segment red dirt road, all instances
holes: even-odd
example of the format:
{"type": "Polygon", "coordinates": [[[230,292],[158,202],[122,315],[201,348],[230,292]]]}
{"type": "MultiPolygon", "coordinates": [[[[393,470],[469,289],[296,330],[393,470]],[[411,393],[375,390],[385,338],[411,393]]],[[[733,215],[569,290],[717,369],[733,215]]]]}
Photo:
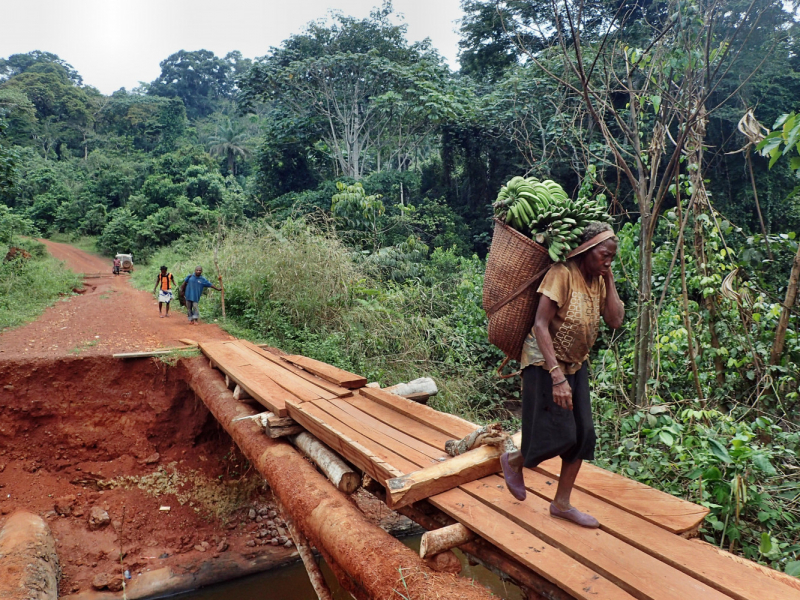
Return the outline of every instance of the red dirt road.
{"type": "MultiPolygon", "coordinates": [[[[50,308],[35,322],[0,334],[0,358],[54,358],[68,356],[95,356],[121,352],[180,346],[180,337],[203,341],[233,338],[214,324],[189,325],[182,307],[174,299],[170,318],[159,318],[157,302],[152,294],[135,289],[130,285],[127,275],[112,276],[110,260],[80,250],[68,245],[41,239],[52,256],[65,262],[67,268],[87,276],[84,282],[85,293],[58,302],[50,308]]],[[[202,318],[202,304],[215,301],[205,297],[200,304],[202,318]]]]}

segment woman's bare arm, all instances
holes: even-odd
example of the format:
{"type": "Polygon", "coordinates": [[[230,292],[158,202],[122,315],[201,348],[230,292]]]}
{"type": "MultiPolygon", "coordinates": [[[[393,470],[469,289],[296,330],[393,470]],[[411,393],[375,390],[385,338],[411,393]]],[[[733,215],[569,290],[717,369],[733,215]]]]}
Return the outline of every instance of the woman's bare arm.
{"type": "Polygon", "coordinates": [[[613,329],[618,329],[622,324],[624,316],[624,305],[617,292],[612,272],[609,270],[603,276],[606,288],[606,300],[602,315],[607,325],[613,329]]]}

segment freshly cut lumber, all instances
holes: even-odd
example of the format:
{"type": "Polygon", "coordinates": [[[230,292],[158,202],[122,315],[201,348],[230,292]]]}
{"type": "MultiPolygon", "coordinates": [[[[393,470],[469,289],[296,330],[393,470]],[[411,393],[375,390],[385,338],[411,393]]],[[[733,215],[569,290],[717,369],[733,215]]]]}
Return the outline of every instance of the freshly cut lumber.
{"type": "MultiPolygon", "coordinates": [[[[666,564],[602,530],[583,528],[565,520],[553,518],[549,513],[549,502],[535,495],[530,495],[523,504],[517,501],[507,492],[502,477],[494,476],[460,486],[459,490],[465,491],[477,501],[493,509],[494,514],[500,514],[614,583],[631,594],[649,600],[674,600],[678,598],[712,600],[729,600],[729,596],[666,564]]],[[[447,513],[448,508],[440,506],[447,513]]]]}
{"type": "MultiPolygon", "coordinates": [[[[800,600],[800,580],[728,553],[698,540],[688,540],[584,492],[574,488],[571,499],[572,504],[581,510],[588,511],[600,521],[602,530],[707,584],[737,600],[800,600]],[[753,567],[754,571],[748,572],[741,568],[735,568],[731,561],[753,567]],[[786,584],[795,586],[793,590],[786,590],[786,584]]],[[[529,491],[548,501],[553,500],[556,489],[556,479],[525,468],[523,472],[526,487],[529,491]]]]}
{"type": "MultiPolygon", "coordinates": [[[[710,509],[687,501],[598,467],[588,463],[584,463],[575,482],[575,487],[604,501],[645,519],[673,533],[679,534],[690,531],[696,531],[710,509]]],[[[561,460],[557,458],[545,461],[539,464],[536,470],[548,476],[557,478],[560,474],[561,460]]]]}
{"type": "Polygon", "coordinates": [[[462,545],[475,539],[476,534],[459,522],[455,524],[425,532],[422,536],[420,547],[420,557],[423,559],[440,553],[462,545]]]}
{"type": "Polygon", "coordinates": [[[316,438],[307,432],[303,432],[291,437],[290,441],[306,456],[313,461],[328,478],[338,490],[349,495],[356,491],[361,483],[361,476],[346,464],[342,459],[316,438]]]}
{"type": "Polygon", "coordinates": [[[434,380],[428,377],[416,379],[406,383],[402,383],[382,389],[400,396],[408,397],[414,395],[427,395],[427,397],[438,394],[438,388],[434,380]]]}
{"type": "Polygon", "coordinates": [[[236,384],[233,392],[233,396],[235,400],[242,400],[247,399],[252,397],[249,393],[238,384],[236,384]]]}
{"type": "Polygon", "coordinates": [[[299,355],[287,355],[280,358],[300,367],[328,381],[349,389],[356,389],[364,386],[367,382],[366,378],[360,376],[343,370],[323,362],[312,359],[299,355]]]}
{"type": "Polygon", "coordinates": [[[4,600],[57,600],[60,571],[55,539],[46,522],[40,516],[24,511],[16,511],[9,517],[0,531],[0,597],[4,600]]]}
{"type": "Polygon", "coordinates": [[[398,478],[387,480],[388,499],[390,508],[405,506],[440,493],[498,472],[501,468],[499,459],[504,450],[500,447],[492,446],[482,446],[448,459],[442,462],[408,474],[398,478]]]}
{"type": "Polygon", "coordinates": [[[130,358],[142,358],[155,357],[170,354],[177,351],[192,349],[185,346],[180,347],[169,348],[147,351],[143,351],[124,353],[117,353],[112,355],[113,358],[129,359],[130,358]]]}
{"type": "Polygon", "coordinates": [[[293,520],[287,511],[283,507],[279,505],[281,514],[287,526],[288,531],[306,569],[311,584],[319,600],[333,600],[333,597],[328,586],[305,537],[294,524],[293,520]]]}
{"type": "Polygon", "coordinates": [[[396,395],[381,389],[364,387],[359,390],[359,394],[381,404],[386,407],[448,435],[452,439],[461,439],[475,430],[478,426],[452,414],[442,413],[431,408],[396,395]]]}
{"type": "Polygon", "coordinates": [[[431,571],[416,553],[367,520],[349,498],[337,490],[289,443],[271,440],[262,434],[260,427],[248,420],[232,422],[234,418],[251,415],[257,412],[246,405],[234,401],[221,376],[209,370],[200,358],[182,360],[178,367],[185,370],[184,378],[230,435],[257,470],[265,477],[278,501],[286,508],[295,525],[319,551],[344,589],[359,598],[389,598],[396,595],[400,573],[413,573],[414,577],[406,577],[403,592],[413,598],[458,598],[462,600],[489,600],[493,596],[472,581],[431,571]]]}
{"type": "Polygon", "coordinates": [[[280,356],[258,345],[249,342],[245,340],[238,340],[239,344],[244,347],[249,349],[264,358],[317,386],[334,394],[339,397],[345,397],[352,396],[352,391],[348,389],[320,378],[296,366],[281,359],[280,356]]]}
{"type": "MultiPolygon", "coordinates": [[[[402,434],[393,430],[388,432],[385,428],[373,428],[370,424],[366,424],[357,417],[328,401],[319,401],[314,404],[336,419],[375,443],[406,459],[415,465],[431,465],[435,460],[432,455],[436,456],[437,450],[431,447],[424,448],[424,443],[422,449],[411,446],[405,443],[406,440],[398,439],[402,434]]],[[[415,443],[421,443],[410,438],[415,443]]]]}
{"type": "Polygon", "coordinates": [[[441,451],[441,456],[447,456],[445,452],[445,444],[451,437],[434,428],[406,416],[365,397],[357,394],[352,399],[347,399],[348,403],[374,418],[407,434],[441,451]]]}
{"type": "MultiPolygon", "coordinates": [[[[619,587],[597,572],[579,562],[529,531],[460,489],[457,488],[433,497],[436,506],[452,517],[459,520],[482,537],[503,551],[513,556],[524,565],[536,573],[549,580],[578,600],[632,600],[643,596],[634,596],[619,587]]],[[[700,598],[700,596],[689,596],[685,600],[700,598]]]]}
{"type": "Polygon", "coordinates": [[[266,418],[266,425],[277,428],[283,427],[287,427],[297,425],[297,422],[290,417],[279,417],[273,414],[269,414],[266,418]]]}
{"type": "Polygon", "coordinates": [[[192,339],[186,338],[182,338],[178,340],[178,341],[189,346],[199,346],[198,342],[192,339]]]}
{"type": "Polygon", "coordinates": [[[417,470],[417,465],[398,455],[332,417],[313,403],[290,402],[286,405],[292,417],[306,429],[358,468],[383,484],[389,478],[400,476],[406,471],[417,470]]]}

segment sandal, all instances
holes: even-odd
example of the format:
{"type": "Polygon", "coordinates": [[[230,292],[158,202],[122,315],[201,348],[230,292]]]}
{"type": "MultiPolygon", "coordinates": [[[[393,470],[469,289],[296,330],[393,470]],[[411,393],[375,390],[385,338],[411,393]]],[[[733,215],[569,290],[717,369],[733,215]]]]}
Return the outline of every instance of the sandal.
{"type": "Polygon", "coordinates": [[[517,500],[524,501],[527,493],[524,483],[524,479],[521,471],[517,471],[508,463],[508,452],[501,454],[500,460],[507,489],[517,500]]]}
{"type": "Polygon", "coordinates": [[[580,526],[588,528],[598,528],[600,525],[598,520],[594,517],[586,513],[580,512],[576,507],[571,507],[567,510],[560,509],[554,502],[550,504],[550,514],[554,517],[570,521],[580,526]]]}

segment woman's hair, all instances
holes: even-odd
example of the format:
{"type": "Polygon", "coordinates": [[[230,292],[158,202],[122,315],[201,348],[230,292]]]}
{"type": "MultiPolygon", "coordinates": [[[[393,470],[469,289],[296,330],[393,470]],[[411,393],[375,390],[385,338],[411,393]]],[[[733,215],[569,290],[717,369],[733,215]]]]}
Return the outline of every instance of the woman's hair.
{"type": "MultiPolygon", "coordinates": [[[[590,222],[584,229],[580,240],[582,244],[588,241],[597,235],[605,231],[614,231],[610,224],[603,222],[590,222]]],[[[612,239],[617,240],[616,236],[613,238],[609,238],[612,239]]]]}
{"type": "Polygon", "coordinates": [[[159,268],[162,270],[167,270],[168,268],[168,267],[163,265],[159,268]]]}

